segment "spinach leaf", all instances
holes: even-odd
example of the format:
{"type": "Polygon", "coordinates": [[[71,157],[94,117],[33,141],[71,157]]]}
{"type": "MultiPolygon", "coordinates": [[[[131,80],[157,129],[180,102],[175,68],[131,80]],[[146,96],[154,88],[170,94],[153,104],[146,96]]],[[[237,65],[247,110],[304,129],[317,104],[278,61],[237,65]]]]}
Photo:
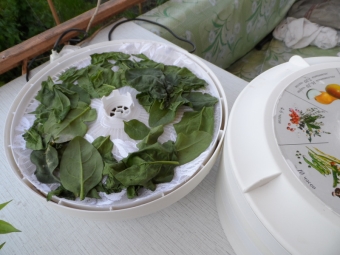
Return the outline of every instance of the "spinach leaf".
{"type": "Polygon", "coordinates": [[[147,112],[150,112],[150,109],[154,101],[154,100],[149,94],[144,92],[145,93],[140,93],[136,95],[136,97],[139,102],[147,112]]]}
{"type": "Polygon", "coordinates": [[[71,110],[64,120],[60,124],[58,119],[52,111],[47,121],[44,125],[44,132],[52,135],[56,143],[61,143],[69,141],[77,136],[84,136],[87,131],[87,126],[84,122],[90,121],[94,121],[97,116],[96,110],[91,108],[91,107],[84,103],[79,101],[77,108],[71,110]]]}
{"type": "Polygon", "coordinates": [[[210,134],[211,135],[213,135],[214,127],[214,108],[212,107],[203,107],[201,111],[197,112],[196,111],[190,112],[185,112],[180,122],[175,124],[173,124],[177,134],[182,133],[187,135],[192,133],[195,131],[204,131],[210,134]]]}
{"type": "Polygon", "coordinates": [[[47,194],[47,201],[50,201],[54,195],[59,197],[60,198],[65,198],[71,200],[75,200],[76,198],[74,194],[70,191],[66,189],[61,185],[56,189],[51,191],[47,194]]]}
{"type": "MultiPolygon", "coordinates": [[[[34,113],[37,114],[42,114],[54,110],[56,118],[60,121],[63,120],[68,113],[71,108],[71,104],[70,100],[63,92],[59,86],[55,85],[49,76],[47,81],[42,82],[42,89],[38,93],[36,99],[42,103],[37,107],[34,113]]],[[[78,96],[71,92],[70,96],[73,100],[73,104],[77,105],[78,96]]]]}
{"type": "Polygon", "coordinates": [[[165,66],[164,70],[164,74],[167,75],[175,75],[179,81],[179,85],[184,92],[188,92],[193,90],[197,90],[206,86],[206,82],[202,79],[199,78],[188,69],[184,67],[185,68],[183,68],[176,66],[172,66],[168,65],[170,66],[165,66]]]}
{"type": "Polygon", "coordinates": [[[111,171],[111,169],[116,162],[117,164],[117,162],[113,156],[112,152],[113,148],[113,143],[110,139],[110,136],[105,137],[101,136],[100,136],[93,141],[92,145],[97,149],[101,156],[104,164],[103,174],[104,176],[106,172],[108,175],[111,171]]]}
{"type": "Polygon", "coordinates": [[[87,70],[86,66],[85,68],[77,69],[76,67],[72,67],[64,72],[58,77],[59,79],[60,80],[66,83],[73,83],[78,80],[78,79],[84,75],[87,70]]]}
{"type": "Polygon", "coordinates": [[[175,144],[177,152],[178,159],[180,164],[184,164],[189,162],[193,160],[197,157],[208,148],[212,140],[212,135],[206,132],[202,131],[195,131],[192,133],[187,135],[182,133],[178,134],[175,144]]]}
{"type": "Polygon", "coordinates": [[[174,120],[176,116],[176,112],[179,106],[183,104],[181,101],[177,102],[172,105],[172,109],[170,108],[165,109],[161,109],[161,104],[162,103],[157,100],[155,100],[152,105],[150,109],[149,122],[149,126],[151,127],[155,127],[161,125],[165,125],[170,123],[174,120]]]}
{"type": "Polygon", "coordinates": [[[105,136],[107,137],[100,136],[93,141],[92,144],[98,151],[102,157],[104,162],[106,162],[115,163],[116,161],[113,156],[112,153],[113,147],[113,143],[110,139],[110,136],[105,136]]]}
{"type": "Polygon", "coordinates": [[[95,66],[91,65],[87,67],[86,66],[86,70],[82,76],[78,78],[78,85],[82,88],[89,94],[91,98],[101,98],[101,97],[109,95],[116,87],[113,83],[114,83],[114,73],[112,70],[103,68],[99,66],[95,66]]]}
{"type": "Polygon", "coordinates": [[[188,93],[183,93],[182,96],[183,97],[189,101],[188,105],[196,111],[200,111],[203,107],[207,107],[214,106],[218,101],[218,99],[210,95],[210,94],[198,92],[192,92],[188,93]]]}
{"type": "Polygon", "coordinates": [[[39,181],[43,183],[54,183],[59,182],[59,180],[53,173],[59,164],[58,153],[56,149],[49,145],[48,146],[46,150],[38,150],[32,151],[31,156],[30,154],[30,159],[33,164],[36,165],[36,169],[35,174],[38,180],[39,181]]]}
{"type": "Polygon", "coordinates": [[[129,135],[129,137],[135,140],[141,140],[145,137],[147,136],[150,131],[150,129],[143,123],[135,119],[133,119],[129,121],[124,121],[124,129],[125,133],[129,135]]]}
{"type": "Polygon", "coordinates": [[[130,58],[130,56],[131,55],[120,52],[104,52],[106,53],[92,54],[91,57],[91,61],[92,65],[102,65],[109,61],[109,60],[113,60],[117,61],[122,60],[126,60],[130,58]]]}
{"type": "MultiPolygon", "coordinates": [[[[163,85],[165,77],[162,71],[163,70],[151,68],[136,68],[132,69],[126,70],[125,74],[125,78],[128,85],[136,89],[137,91],[142,92],[148,92],[156,87],[160,87],[160,90],[163,86],[163,85]]],[[[161,95],[165,95],[167,94],[163,91],[159,93],[163,94],[161,95]]],[[[163,98],[165,96],[161,97],[159,98],[163,98]]]]}
{"type": "Polygon", "coordinates": [[[142,141],[137,144],[137,147],[140,149],[142,149],[149,145],[151,145],[157,143],[159,136],[161,136],[162,135],[164,131],[164,127],[161,125],[156,127],[155,127],[151,129],[147,135],[146,135],[142,141]]]}
{"type": "MultiPolygon", "coordinates": [[[[87,104],[91,104],[91,99],[89,94],[83,89],[79,86],[71,83],[62,83],[64,84],[60,84],[59,86],[67,89],[71,91],[75,92],[76,95],[78,95],[80,101],[81,101],[87,104]]],[[[74,108],[73,106],[72,108],[74,108]]]]}
{"type": "Polygon", "coordinates": [[[135,185],[137,186],[131,186],[127,187],[127,196],[130,200],[131,199],[135,197],[138,196],[138,191],[143,187],[141,186],[135,185]]]}
{"type": "Polygon", "coordinates": [[[37,130],[33,127],[30,128],[30,129],[26,131],[27,132],[23,134],[23,137],[26,142],[26,148],[34,150],[40,150],[44,149],[43,140],[41,136],[37,130]]]}
{"type": "Polygon", "coordinates": [[[156,176],[159,173],[161,166],[160,164],[147,164],[146,162],[138,165],[133,165],[123,171],[116,174],[115,176],[125,187],[136,185],[142,185],[146,183],[156,176]]]}
{"type": "Polygon", "coordinates": [[[123,159],[114,169],[119,170],[115,172],[114,176],[123,186],[127,187],[129,198],[133,198],[133,194],[137,195],[137,191],[142,187],[154,190],[156,183],[167,182],[172,180],[174,173],[174,169],[179,163],[177,160],[174,143],[171,141],[163,144],[157,142],[151,145],[147,145],[138,151],[130,154],[127,158],[123,159]]]}
{"type": "Polygon", "coordinates": [[[60,163],[60,179],[63,186],[68,190],[74,193],[76,197],[80,197],[81,200],[83,200],[89,191],[97,185],[102,179],[103,163],[101,155],[95,147],[83,138],[79,136],[77,136],[69,143],[64,153],[60,163]]]}
{"type": "Polygon", "coordinates": [[[160,63],[154,61],[149,59],[146,55],[142,54],[131,54],[134,56],[141,59],[142,60],[136,63],[136,67],[141,68],[152,68],[159,69],[163,70],[164,68],[164,64],[160,63]]]}

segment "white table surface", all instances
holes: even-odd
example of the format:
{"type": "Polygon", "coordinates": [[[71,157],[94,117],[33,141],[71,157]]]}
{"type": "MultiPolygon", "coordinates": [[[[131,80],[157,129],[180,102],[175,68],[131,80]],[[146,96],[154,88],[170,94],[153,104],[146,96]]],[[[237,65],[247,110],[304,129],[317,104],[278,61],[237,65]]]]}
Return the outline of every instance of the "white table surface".
{"type": "MultiPolygon", "coordinates": [[[[0,253],[5,254],[31,255],[36,254],[47,255],[58,254],[113,254],[117,255],[140,254],[177,254],[235,254],[228,241],[221,226],[215,204],[215,185],[218,168],[217,162],[205,179],[190,193],[179,201],[160,211],[147,216],[131,220],[107,222],[86,220],[69,216],[53,210],[28,193],[26,187],[23,187],[11,169],[4,153],[4,135],[10,135],[4,130],[5,120],[12,102],[25,83],[25,77],[22,76],[0,88],[0,174],[0,203],[13,200],[10,204],[0,211],[0,219],[10,222],[23,232],[0,235],[0,244],[6,242],[0,253]]],[[[247,82],[209,63],[204,61],[219,79],[226,93],[229,111],[241,90],[246,86],[247,82]]],[[[144,39],[170,43],[137,25],[130,22],[117,28],[112,35],[112,40],[123,39],[144,39]]],[[[84,46],[98,42],[107,41],[108,28],[104,29],[93,38],[83,45],[84,46]]],[[[36,72],[38,68],[31,73],[36,72]]]]}

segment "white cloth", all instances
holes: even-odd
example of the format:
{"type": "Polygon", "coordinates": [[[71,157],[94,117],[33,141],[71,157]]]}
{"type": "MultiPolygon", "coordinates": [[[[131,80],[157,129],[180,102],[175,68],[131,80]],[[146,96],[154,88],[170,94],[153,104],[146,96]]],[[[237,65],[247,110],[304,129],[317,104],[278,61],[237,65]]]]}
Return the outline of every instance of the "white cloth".
{"type": "Polygon", "coordinates": [[[287,47],[295,49],[303,48],[309,45],[314,45],[320,48],[325,49],[329,49],[334,47],[340,44],[340,39],[339,32],[333,28],[325,27],[319,25],[308,20],[304,18],[296,19],[292,17],[288,17],[282,21],[275,29],[273,33],[274,38],[284,42],[287,47]]]}

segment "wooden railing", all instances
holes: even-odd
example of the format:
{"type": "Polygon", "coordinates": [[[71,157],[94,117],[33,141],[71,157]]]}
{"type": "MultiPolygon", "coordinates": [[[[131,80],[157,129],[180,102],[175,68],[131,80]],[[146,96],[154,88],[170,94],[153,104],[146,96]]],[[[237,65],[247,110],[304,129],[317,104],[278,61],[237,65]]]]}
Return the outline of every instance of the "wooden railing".
{"type": "MultiPolygon", "coordinates": [[[[26,71],[27,62],[31,59],[53,48],[54,44],[63,32],[72,28],[76,28],[85,30],[96,8],[94,8],[74,18],[54,27],[23,42],[0,53],[0,74],[4,73],[22,64],[24,74],[26,71]]],[[[92,22],[92,26],[99,24],[111,17],[118,14],[131,7],[144,2],[146,0],[111,0],[99,6],[98,12],[92,22]]],[[[76,36],[79,32],[70,32],[64,36],[60,42],[61,43],[65,42],[76,36]]]]}

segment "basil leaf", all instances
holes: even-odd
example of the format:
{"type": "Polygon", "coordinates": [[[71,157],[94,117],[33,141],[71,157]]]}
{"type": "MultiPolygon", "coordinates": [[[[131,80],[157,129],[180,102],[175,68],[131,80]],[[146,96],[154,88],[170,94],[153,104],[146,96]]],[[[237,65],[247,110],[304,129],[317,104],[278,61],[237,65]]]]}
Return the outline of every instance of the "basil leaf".
{"type": "Polygon", "coordinates": [[[184,93],[181,95],[191,103],[187,104],[194,109],[196,111],[200,111],[203,107],[207,107],[214,106],[218,101],[218,99],[214,97],[209,94],[205,93],[204,94],[200,92],[192,92],[188,93],[184,93]]]}
{"type": "Polygon", "coordinates": [[[69,143],[65,151],[61,160],[60,167],[60,179],[63,186],[68,190],[74,193],[76,197],[79,197],[82,201],[89,191],[93,188],[100,182],[102,178],[103,164],[102,158],[100,154],[97,149],[83,138],[79,136],[77,136],[69,143]]]}
{"type": "Polygon", "coordinates": [[[125,133],[129,135],[129,137],[135,140],[141,140],[145,137],[147,136],[150,131],[150,129],[143,123],[135,119],[133,119],[129,121],[124,121],[124,129],[125,133]]]}
{"type": "Polygon", "coordinates": [[[182,133],[178,134],[175,144],[177,152],[178,159],[180,164],[184,164],[189,162],[193,160],[197,157],[208,148],[212,140],[212,135],[206,132],[202,131],[195,131],[192,133],[187,135],[182,133]]]}
{"type": "Polygon", "coordinates": [[[175,129],[177,134],[182,133],[187,135],[192,133],[195,131],[204,131],[210,134],[211,135],[213,135],[214,129],[214,109],[213,107],[209,107],[205,108],[205,106],[201,111],[197,112],[196,111],[190,112],[185,112],[180,122],[173,125],[175,129]]]}
{"type": "Polygon", "coordinates": [[[6,234],[14,232],[22,232],[14,227],[14,226],[7,222],[2,220],[0,220],[0,234],[6,234]]]}
{"type": "Polygon", "coordinates": [[[56,149],[49,145],[45,151],[40,150],[38,151],[32,151],[30,158],[31,161],[36,167],[35,175],[40,182],[45,183],[54,183],[59,182],[59,180],[53,173],[59,164],[58,153],[56,149]]]}
{"type": "Polygon", "coordinates": [[[71,110],[64,120],[60,124],[54,113],[52,112],[49,117],[47,121],[44,125],[44,132],[52,135],[56,143],[63,143],[69,141],[77,136],[84,136],[87,131],[87,125],[83,123],[89,121],[94,121],[97,116],[96,110],[91,108],[91,107],[84,103],[79,101],[77,108],[71,110]]]}

